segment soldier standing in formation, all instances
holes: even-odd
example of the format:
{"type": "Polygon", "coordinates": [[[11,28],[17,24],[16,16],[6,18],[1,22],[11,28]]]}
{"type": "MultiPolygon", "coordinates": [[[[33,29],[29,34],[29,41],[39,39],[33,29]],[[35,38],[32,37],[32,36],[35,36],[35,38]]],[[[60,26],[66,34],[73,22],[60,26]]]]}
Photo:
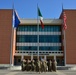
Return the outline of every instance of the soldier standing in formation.
{"type": "Polygon", "coordinates": [[[41,72],[46,72],[47,70],[47,64],[46,60],[42,60],[41,63],[41,72]]]}
{"type": "Polygon", "coordinates": [[[36,63],[36,71],[40,73],[41,71],[41,61],[38,59],[36,63]]]}
{"type": "Polygon", "coordinates": [[[48,64],[48,70],[49,72],[52,71],[52,62],[53,61],[49,60],[47,66],[48,64]]]}
{"type": "Polygon", "coordinates": [[[56,68],[57,64],[56,60],[53,60],[52,63],[52,70],[56,72],[56,68]]]}
{"type": "Polygon", "coordinates": [[[40,61],[39,58],[35,63],[33,59],[32,61],[23,59],[22,62],[21,67],[23,72],[24,71],[26,70],[27,71],[31,71],[29,70],[34,71],[41,73],[39,72],[46,72],[47,70],[47,65],[48,67],[48,71],[55,71],[56,73],[56,70],[57,62],[54,60],[51,61],[50,59],[47,64],[46,60],[44,60],[44,59],[40,61]]]}
{"type": "Polygon", "coordinates": [[[36,68],[34,60],[32,60],[31,63],[31,71],[35,71],[35,66],[36,68]]]}
{"type": "Polygon", "coordinates": [[[27,60],[23,59],[21,65],[21,70],[24,71],[25,71],[26,67],[26,61],[27,60]]]}

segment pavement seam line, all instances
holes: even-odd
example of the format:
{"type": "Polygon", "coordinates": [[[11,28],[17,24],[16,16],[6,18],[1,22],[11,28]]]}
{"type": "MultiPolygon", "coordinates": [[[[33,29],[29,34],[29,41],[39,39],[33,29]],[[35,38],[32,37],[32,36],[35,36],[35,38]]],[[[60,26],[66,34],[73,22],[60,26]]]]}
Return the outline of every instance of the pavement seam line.
{"type": "Polygon", "coordinates": [[[19,72],[12,72],[5,74],[6,75],[14,75],[18,73],[19,72]]]}
{"type": "Polygon", "coordinates": [[[58,72],[54,72],[58,75],[67,75],[62,72],[58,71],[56,71],[58,72]]]}

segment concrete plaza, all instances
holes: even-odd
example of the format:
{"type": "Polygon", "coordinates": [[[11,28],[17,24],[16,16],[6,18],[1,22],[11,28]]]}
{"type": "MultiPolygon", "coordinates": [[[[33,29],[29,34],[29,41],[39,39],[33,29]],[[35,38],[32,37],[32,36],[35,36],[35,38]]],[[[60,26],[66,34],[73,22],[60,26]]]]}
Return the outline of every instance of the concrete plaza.
{"type": "Polygon", "coordinates": [[[12,70],[4,69],[0,69],[0,75],[76,75],[76,70],[57,70],[57,72],[52,72],[40,73],[40,74],[37,72],[25,72],[27,71],[22,72],[21,70],[12,70]]]}

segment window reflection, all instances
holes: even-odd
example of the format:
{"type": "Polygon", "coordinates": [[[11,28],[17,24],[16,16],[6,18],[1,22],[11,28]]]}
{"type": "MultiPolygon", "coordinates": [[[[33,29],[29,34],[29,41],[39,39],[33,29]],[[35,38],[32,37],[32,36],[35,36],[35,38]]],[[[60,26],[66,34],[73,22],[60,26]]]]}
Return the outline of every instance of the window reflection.
{"type": "MultiPolygon", "coordinates": [[[[39,43],[61,43],[61,35],[39,35],[39,43]]],[[[38,36],[36,35],[17,35],[16,40],[17,43],[37,43],[38,42],[37,38],[38,40],[38,36]]],[[[39,31],[42,32],[61,32],[61,26],[59,25],[45,25],[43,30],[40,24],[39,28],[39,31]]],[[[17,31],[24,32],[22,31],[26,32],[30,32],[28,33],[33,32],[37,32],[37,25],[19,25],[19,28],[18,26],[17,31]]],[[[40,45],[39,50],[44,50],[53,51],[51,50],[57,51],[61,50],[61,46],[41,46],[40,45]]],[[[16,50],[37,50],[37,46],[16,46],[16,50]]]]}
{"type": "MultiPolygon", "coordinates": [[[[39,31],[46,32],[54,31],[55,32],[61,31],[61,26],[59,25],[45,25],[43,30],[40,24],[39,28],[39,31]]],[[[24,25],[20,26],[17,28],[17,31],[37,31],[37,25],[27,25],[23,26],[24,25]]]]}
{"type": "MultiPolygon", "coordinates": [[[[40,45],[39,50],[43,50],[52,51],[60,51],[61,50],[61,46],[41,46],[40,45]]],[[[37,50],[37,46],[16,46],[16,50],[37,50]]]]}

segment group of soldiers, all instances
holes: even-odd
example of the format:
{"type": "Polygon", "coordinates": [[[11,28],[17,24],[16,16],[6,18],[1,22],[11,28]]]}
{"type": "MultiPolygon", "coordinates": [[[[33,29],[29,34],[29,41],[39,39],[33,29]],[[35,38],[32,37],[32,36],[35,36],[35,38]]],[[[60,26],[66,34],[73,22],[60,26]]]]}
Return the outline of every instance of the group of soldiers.
{"type": "Polygon", "coordinates": [[[35,61],[33,60],[27,60],[23,59],[21,65],[22,71],[35,71],[41,73],[39,72],[43,72],[50,71],[48,72],[55,71],[56,73],[56,68],[57,62],[54,60],[49,60],[48,62],[45,60],[39,60],[39,59],[35,61]]]}

